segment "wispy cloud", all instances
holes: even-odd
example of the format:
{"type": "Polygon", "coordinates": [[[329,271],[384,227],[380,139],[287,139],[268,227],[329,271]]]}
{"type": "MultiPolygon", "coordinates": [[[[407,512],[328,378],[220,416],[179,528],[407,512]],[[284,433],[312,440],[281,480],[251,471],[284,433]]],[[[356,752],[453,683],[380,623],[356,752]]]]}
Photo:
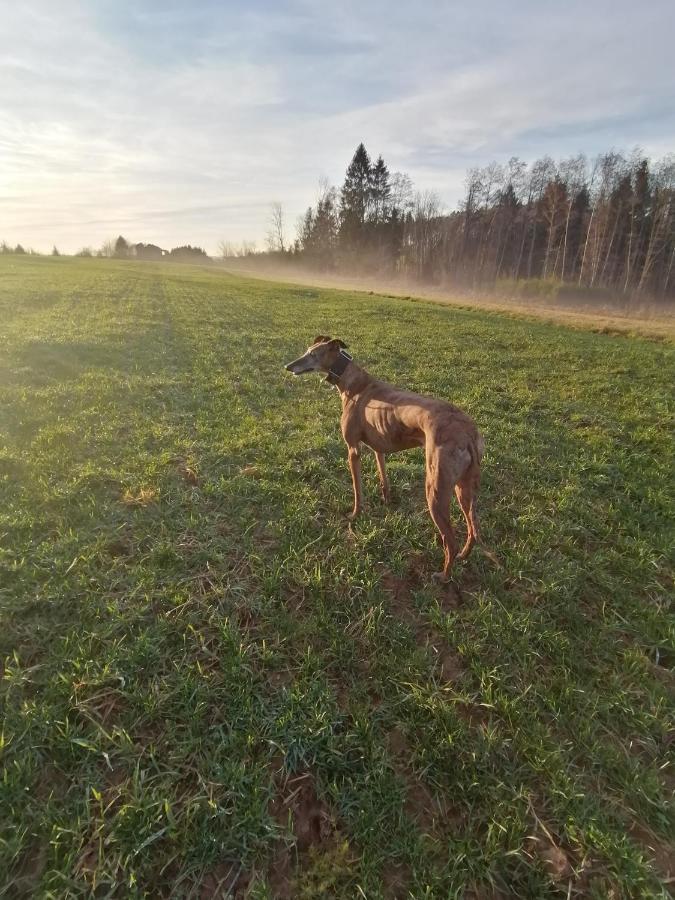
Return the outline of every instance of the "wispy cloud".
{"type": "Polygon", "coordinates": [[[129,238],[170,245],[190,241],[214,250],[219,239],[263,238],[269,201],[282,200],[290,222],[313,199],[320,174],[339,182],[355,145],[362,139],[373,153],[382,152],[392,168],[407,170],[423,188],[437,187],[448,206],[458,201],[465,167],[518,153],[525,158],[640,145],[656,153],[675,147],[675,111],[673,107],[675,7],[669,0],[553,3],[527,0],[506,7],[497,0],[416,4],[384,2],[331,4],[314,0],[276,2],[141,2],[27,0],[4,11],[0,43],[0,237],[46,249],[55,240],[64,250],[99,243],[122,229],[129,238]]]}

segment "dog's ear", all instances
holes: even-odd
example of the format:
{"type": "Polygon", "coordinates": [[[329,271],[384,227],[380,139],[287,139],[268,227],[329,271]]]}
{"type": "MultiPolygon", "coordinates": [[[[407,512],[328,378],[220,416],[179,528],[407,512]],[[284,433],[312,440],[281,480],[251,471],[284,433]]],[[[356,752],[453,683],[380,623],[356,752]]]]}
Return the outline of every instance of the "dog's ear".
{"type": "Polygon", "coordinates": [[[336,343],[340,348],[347,349],[348,345],[346,343],[339,339],[335,339],[334,343],[336,343]]]}
{"type": "Polygon", "coordinates": [[[330,340],[332,339],[328,336],[322,335],[317,335],[314,339],[313,344],[324,343],[332,341],[330,340]]]}

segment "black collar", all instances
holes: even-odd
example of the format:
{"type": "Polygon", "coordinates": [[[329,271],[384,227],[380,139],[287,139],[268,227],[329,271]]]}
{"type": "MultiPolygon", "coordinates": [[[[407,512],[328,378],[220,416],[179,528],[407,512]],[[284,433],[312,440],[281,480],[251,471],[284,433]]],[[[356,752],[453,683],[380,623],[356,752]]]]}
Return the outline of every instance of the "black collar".
{"type": "Polygon", "coordinates": [[[353,357],[343,349],[340,349],[340,353],[336,361],[329,371],[326,380],[336,386],[353,357]]]}

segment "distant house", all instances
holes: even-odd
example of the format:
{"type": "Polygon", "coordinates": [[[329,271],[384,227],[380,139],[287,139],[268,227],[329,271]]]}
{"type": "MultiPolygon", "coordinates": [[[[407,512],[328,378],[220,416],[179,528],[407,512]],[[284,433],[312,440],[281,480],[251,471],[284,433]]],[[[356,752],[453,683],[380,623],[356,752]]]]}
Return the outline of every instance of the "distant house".
{"type": "Polygon", "coordinates": [[[131,247],[132,253],[137,259],[148,260],[160,260],[169,253],[156,245],[152,244],[137,243],[131,247]]]}

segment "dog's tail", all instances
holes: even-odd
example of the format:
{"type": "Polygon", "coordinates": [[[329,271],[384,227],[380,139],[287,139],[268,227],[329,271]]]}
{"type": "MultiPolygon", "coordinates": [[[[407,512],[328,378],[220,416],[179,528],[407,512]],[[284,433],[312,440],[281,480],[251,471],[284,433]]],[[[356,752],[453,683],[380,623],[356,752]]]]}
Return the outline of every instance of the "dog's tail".
{"type": "MultiPolygon", "coordinates": [[[[485,443],[483,438],[478,432],[476,438],[470,441],[468,449],[472,460],[471,464],[478,475],[480,470],[480,465],[485,452],[485,443]]],[[[474,539],[476,543],[481,549],[484,554],[490,559],[497,568],[502,569],[503,567],[494,553],[485,544],[483,540],[479,528],[474,531],[474,539]]]]}
{"type": "Polygon", "coordinates": [[[472,466],[479,470],[480,466],[485,450],[485,445],[483,437],[478,432],[477,434],[476,439],[470,441],[468,449],[472,460],[472,466]]]}

